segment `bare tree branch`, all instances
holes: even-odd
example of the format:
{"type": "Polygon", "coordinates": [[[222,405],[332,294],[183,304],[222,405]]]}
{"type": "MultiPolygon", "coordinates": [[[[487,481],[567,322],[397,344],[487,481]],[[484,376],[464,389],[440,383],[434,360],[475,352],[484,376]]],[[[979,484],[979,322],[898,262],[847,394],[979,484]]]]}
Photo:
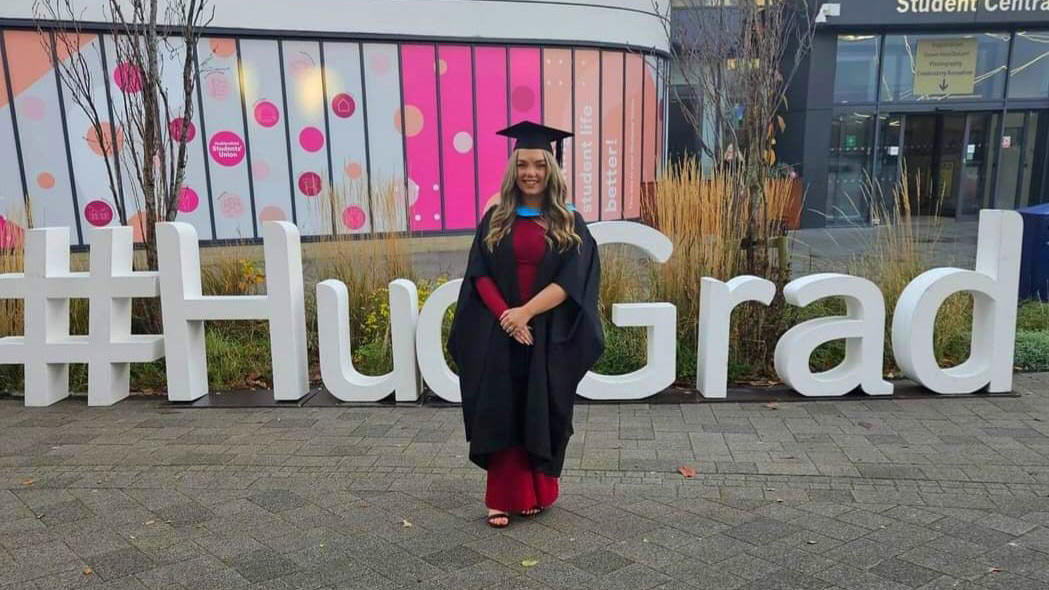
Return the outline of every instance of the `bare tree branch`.
{"type": "Polygon", "coordinates": [[[121,224],[128,224],[129,202],[142,213],[135,221],[141,231],[148,268],[156,269],[155,223],[174,220],[178,213],[178,202],[188,160],[188,125],[194,118],[197,48],[203,29],[211,23],[215,13],[208,0],[105,0],[114,54],[114,67],[122,92],[113,96],[113,104],[100,107],[93,90],[98,83],[109,84],[106,72],[99,81],[82,49],[84,36],[82,31],[83,11],[77,12],[74,6],[77,0],[35,0],[34,13],[42,38],[65,89],[91,122],[92,132],[103,151],[108,183],[121,224]],[[168,63],[179,64],[181,89],[164,74],[168,63]],[[114,117],[102,116],[112,107],[116,112],[114,117]],[[123,134],[123,142],[118,141],[118,128],[123,134]],[[174,47],[182,43],[181,52],[174,47]]]}

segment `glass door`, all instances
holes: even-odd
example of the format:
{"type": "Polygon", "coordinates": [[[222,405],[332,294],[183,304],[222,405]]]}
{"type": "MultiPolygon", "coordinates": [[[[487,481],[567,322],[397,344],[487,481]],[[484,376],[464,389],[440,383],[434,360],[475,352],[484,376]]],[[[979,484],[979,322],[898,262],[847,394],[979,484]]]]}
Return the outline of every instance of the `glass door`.
{"type": "Polygon", "coordinates": [[[874,172],[878,189],[877,201],[881,204],[872,211],[872,223],[876,224],[883,223],[880,217],[883,213],[891,215],[895,206],[896,199],[904,195],[898,195],[899,190],[902,129],[903,116],[898,114],[880,114],[879,119],[879,145],[877,149],[874,164],[875,168],[874,172]]]}
{"type": "Polygon", "coordinates": [[[936,165],[939,116],[926,114],[909,114],[903,116],[903,125],[900,162],[902,173],[902,184],[901,188],[913,214],[920,215],[935,214],[940,208],[936,196],[936,165]]]}
{"type": "Polygon", "coordinates": [[[997,141],[1000,113],[974,112],[967,115],[964,149],[962,154],[961,171],[957,197],[957,218],[975,218],[981,209],[990,207],[992,194],[991,188],[994,168],[994,152],[997,141]]]}
{"type": "Polygon", "coordinates": [[[873,145],[873,113],[842,113],[832,118],[830,151],[828,161],[828,224],[864,223],[867,219],[870,188],[869,164],[873,145]]]}
{"type": "Polygon", "coordinates": [[[889,190],[887,184],[896,182],[891,169],[894,154],[899,153],[899,178],[912,214],[964,218],[975,217],[981,208],[990,207],[1000,115],[994,112],[951,113],[921,113],[884,116],[882,127],[883,147],[879,152],[882,169],[878,175],[884,191],[889,190]],[[896,141],[900,147],[893,149],[896,141]]]}
{"type": "Polygon", "coordinates": [[[1049,126],[1049,117],[1044,111],[1014,111],[1006,114],[1004,130],[1000,142],[999,170],[995,203],[996,207],[1004,209],[1018,209],[1042,202],[1047,198],[1043,195],[1044,177],[1049,126]]]}
{"type": "Polygon", "coordinates": [[[958,193],[959,195],[963,150],[963,146],[965,139],[967,115],[952,113],[939,116],[939,135],[936,150],[936,164],[937,168],[934,186],[934,194],[938,202],[939,211],[929,211],[930,214],[954,217],[958,215],[958,193]]]}

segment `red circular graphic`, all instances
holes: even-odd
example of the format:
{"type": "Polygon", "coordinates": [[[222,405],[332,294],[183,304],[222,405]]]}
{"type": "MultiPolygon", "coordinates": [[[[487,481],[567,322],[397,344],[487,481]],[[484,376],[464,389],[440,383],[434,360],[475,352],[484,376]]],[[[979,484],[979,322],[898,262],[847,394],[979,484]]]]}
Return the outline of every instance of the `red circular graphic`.
{"type": "Polygon", "coordinates": [[[535,92],[530,88],[526,86],[518,86],[513,89],[511,97],[511,102],[515,110],[520,111],[526,111],[532,108],[535,104],[535,92]]]}
{"type": "Polygon", "coordinates": [[[141,69],[135,64],[128,62],[124,62],[116,66],[114,73],[114,81],[120,90],[126,93],[136,93],[142,91],[142,76],[141,69]]]}
{"type": "Polygon", "coordinates": [[[262,126],[268,128],[275,126],[280,120],[280,111],[276,105],[269,101],[264,100],[257,103],[254,109],[254,116],[257,123],[262,126]]]}
{"type": "Polygon", "coordinates": [[[344,211],[342,215],[342,220],[345,226],[346,227],[351,230],[356,230],[362,228],[366,219],[366,215],[362,208],[358,206],[349,206],[344,211]]]}
{"type": "Polygon", "coordinates": [[[224,73],[220,72],[210,72],[205,79],[205,86],[210,97],[219,100],[224,100],[230,95],[231,87],[231,83],[224,73]]]}
{"type": "Polygon", "coordinates": [[[304,195],[312,197],[318,195],[322,190],[322,181],[320,175],[314,172],[306,172],[301,174],[298,180],[298,185],[299,189],[304,195]]]}
{"type": "Polygon", "coordinates": [[[324,135],[317,127],[308,126],[301,131],[299,137],[300,145],[307,151],[312,152],[316,152],[320,150],[324,147],[324,135]]]}
{"type": "Polygon", "coordinates": [[[341,118],[348,118],[352,116],[356,109],[356,104],[352,96],[347,93],[341,93],[332,98],[332,109],[335,115],[341,118]]]}
{"type": "Polygon", "coordinates": [[[199,204],[199,197],[195,190],[189,187],[183,186],[180,191],[179,196],[178,210],[183,213],[190,213],[196,210],[199,204]]]}
{"type": "Polygon", "coordinates": [[[243,198],[239,195],[231,193],[223,193],[218,199],[222,215],[226,218],[234,219],[240,216],[245,212],[245,208],[243,198]]]}
{"type": "Polygon", "coordinates": [[[243,141],[236,133],[229,131],[220,131],[213,135],[209,144],[209,152],[211,156],[218,164],[229,167],[238,165],[245,158],[245,146],[243,141]]]}
{"type": "Polygon", "coordinates": [[[171,120],[169,124],[169,130],[174,141],[181,141],[182,139],[183,131],[185,131],[185,142],[192,142],[196,135],[195,125],[191,122],[182,117],[178,117],[171,120]]]}
{"type": "Polygon", "coordinates": [[[114,214],[112,209],[106,202],[99,200],[88,202],[84,209],[84,217],[92,226],[99,227],[103,227],[108,225],[112,222],[114,214]]]}

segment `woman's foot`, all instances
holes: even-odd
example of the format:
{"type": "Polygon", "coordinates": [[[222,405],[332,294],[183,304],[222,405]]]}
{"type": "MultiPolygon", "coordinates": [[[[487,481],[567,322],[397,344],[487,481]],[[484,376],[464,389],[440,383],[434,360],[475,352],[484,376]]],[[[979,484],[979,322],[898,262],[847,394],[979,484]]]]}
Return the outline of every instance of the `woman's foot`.
{"type": "Polygon", "coordinates": [[[534,507],[523,511],[521,513],[522,516],[529,517],[537,515],[541,513],[544,509],[538,505],[534,507]]]}
{"type": "Polygon", "coordinates": [[[489,526],[496,528],[504,528],[508,526],[510,517],[507,513],[495,510],[489,510],[486,520],[489,526]]]}

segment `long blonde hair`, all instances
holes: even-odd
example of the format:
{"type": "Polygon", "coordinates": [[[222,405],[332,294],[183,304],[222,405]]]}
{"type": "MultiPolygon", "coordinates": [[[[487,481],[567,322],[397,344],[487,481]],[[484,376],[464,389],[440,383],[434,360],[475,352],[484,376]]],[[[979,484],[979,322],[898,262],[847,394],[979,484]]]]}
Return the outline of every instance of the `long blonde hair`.
{"type": "MultiPolygon", "coordinates": [[[[580,237],[575,231],[575,216],[566,206],[567,187],[561,170],[551,153],[544,150],[543,154],[546,165],[545,194],[543,206],[543,213],[548,223],[545,235],[546,244],[562,253],[571,247],[581,245],[582,241],[580,237]]],[[[494,251],[497,244],[509,234],[516,216],[516,208],[522,204],[521,194],[517,186],[517,161],[520,150],[513,150],[502,184],[499,202],[495,205],[490,218],[488,231],[484,241],[489,251],[494,251]]]]}

